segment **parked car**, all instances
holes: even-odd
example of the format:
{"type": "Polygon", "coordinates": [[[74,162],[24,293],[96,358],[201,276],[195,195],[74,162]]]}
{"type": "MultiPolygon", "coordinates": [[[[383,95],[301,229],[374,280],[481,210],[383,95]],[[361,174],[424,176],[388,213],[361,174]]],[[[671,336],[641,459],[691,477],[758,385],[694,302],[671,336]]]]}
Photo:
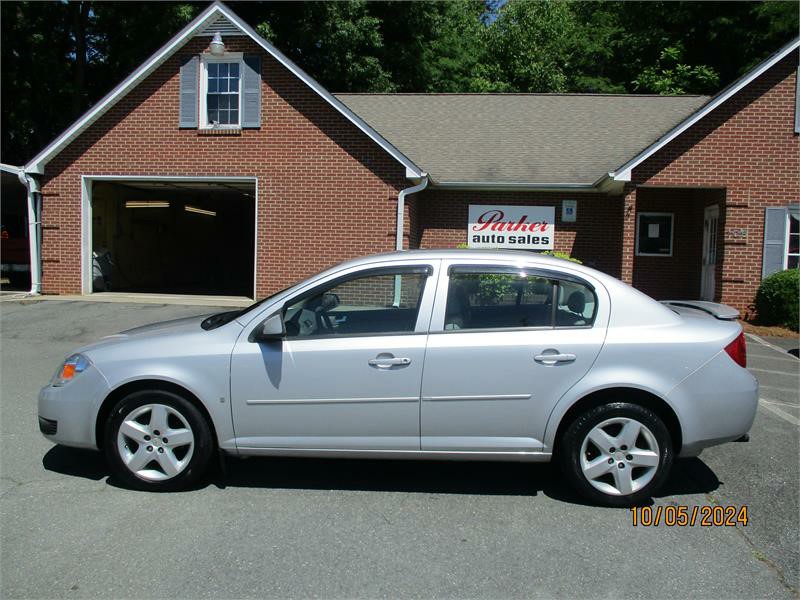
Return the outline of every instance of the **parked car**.
{"type": "Polygon", "coordinates": [[[440,250],[382,254],[343,263],[242,310],[149,325],[105,338],[69,356],[39,396],[39,424],[46,437],[59,444],[103,450],[120,481],[144,490],[178,490],[198,481],[217,452],[236,455],[537,461],[558,460],[568,481],[588,499],[612,505],[636,504],[655,493],[667,478],[674,456],[696,456],[706,447],[742,438],[752,426],[757,406],[757,381],[747,370],[743,332],[722,305],[704,303],[661,304],[610,276],[572,262],[527,252],[440,250]]]}

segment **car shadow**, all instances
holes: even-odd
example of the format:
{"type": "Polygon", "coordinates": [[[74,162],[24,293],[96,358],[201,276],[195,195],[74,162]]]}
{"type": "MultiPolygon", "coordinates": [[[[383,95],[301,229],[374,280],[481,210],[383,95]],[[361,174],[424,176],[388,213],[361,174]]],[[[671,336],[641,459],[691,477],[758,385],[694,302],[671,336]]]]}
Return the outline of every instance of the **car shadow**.
{"type": "MultiPolygon", "coordinates": [[[[197,490],[212,485],[222,489],[227,487],[312,490],[330,490],[443,494],[535,496],[540,494],[564,502],[583,505],[592,505],[574,492],[561,475],[555,465],[542,463],[373,460],[251,457],[247,459],[225,458],[204,481],[191,489],[197,490]]],[[[45,454],[42,463],[46,470],[97,481],[107,477],[108,486],[124,487],[111,473],[103,456],[98,452],[55,446],[45,454]]],[[[707,493],[715,490],[722,484],[712,470],[700,458],[676,459],[671,475],[657,497],[663,497],[707,493]]]]}

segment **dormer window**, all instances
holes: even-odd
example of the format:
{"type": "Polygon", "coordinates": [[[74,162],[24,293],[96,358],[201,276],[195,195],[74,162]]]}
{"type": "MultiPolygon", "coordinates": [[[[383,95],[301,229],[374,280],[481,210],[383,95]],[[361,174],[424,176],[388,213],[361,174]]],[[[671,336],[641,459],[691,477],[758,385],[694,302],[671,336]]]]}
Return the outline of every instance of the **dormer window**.
{"type": "Polygon", "coordinates": [[[204,55],[202,58],[200,106],[200,128],[241,128],[242,101],[241,88],[241,78],[243,71],[242,54],[227,53],[221,56],[204,55]]]}

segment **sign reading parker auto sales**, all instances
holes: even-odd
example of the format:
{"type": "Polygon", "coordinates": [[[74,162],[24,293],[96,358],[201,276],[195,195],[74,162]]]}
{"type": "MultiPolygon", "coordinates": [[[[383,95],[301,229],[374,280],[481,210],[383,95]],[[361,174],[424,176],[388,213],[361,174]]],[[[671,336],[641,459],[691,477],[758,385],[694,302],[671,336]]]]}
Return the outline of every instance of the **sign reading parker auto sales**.
{"type": "Polygon", "coordinates": [[[469,248],[506,248],[544,250],[554,249],[555,217],[555,207],[498,206],[487,205],[469,205],[468,244],[469,248]]]}

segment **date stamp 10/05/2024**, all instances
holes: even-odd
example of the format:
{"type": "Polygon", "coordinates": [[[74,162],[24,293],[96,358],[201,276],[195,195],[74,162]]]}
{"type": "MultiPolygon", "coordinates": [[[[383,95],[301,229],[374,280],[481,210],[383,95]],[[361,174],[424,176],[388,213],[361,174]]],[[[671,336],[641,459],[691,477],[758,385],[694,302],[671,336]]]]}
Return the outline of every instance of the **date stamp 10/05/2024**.
{"type": "Polygon", "coordinates": [[[690,506],[682,505],[668,505],[666,506],[648,506],[634,507],[630,509],[633,527],[653,527],[657,526],[678,527],[696,526],[707,527],[726,527],[747,526],[749,521],[748,509],[746,505],[741,506],[703,505],[690,506]]]}

